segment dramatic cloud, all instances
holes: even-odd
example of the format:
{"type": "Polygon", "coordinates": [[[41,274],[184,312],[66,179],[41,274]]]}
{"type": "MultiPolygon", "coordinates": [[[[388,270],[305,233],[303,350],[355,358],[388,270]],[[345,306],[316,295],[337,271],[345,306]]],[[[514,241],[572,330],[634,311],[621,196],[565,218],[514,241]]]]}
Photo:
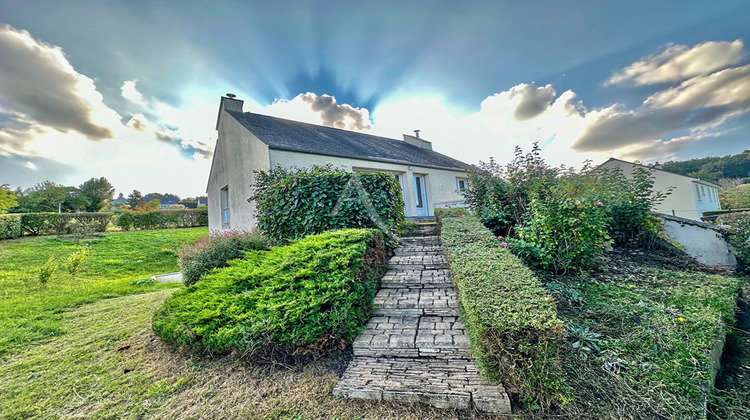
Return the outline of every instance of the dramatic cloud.
{"type": "Polygon", "coordinates": [[[638,85],[647,85],[668,82],[675,82],[687,79],[694,76],[705,75],[717,70],[739,63],[745,55],[742,39],[729,42],[706,42],[690,47],[683,45],[671,46],[661,53],[645,57],[612,76],[605,84],[609,85],[629,82],[638,85]]]}
{"type": "Polygon", "coordinates": [[[709,75],[697,76],[684,82],[677,86],[653,94],[644,101],[642,106],[634,110],[626,110],[619,107],[612,107],[590,125],[583,136],[573,146],[574,150],[600,152],[608,151],[643,143],[648,143],[667,137],[670,133],[681,130],[688,130],[704,136],[706,131],[716,127],[728,119],[750,111],[750,65],[727,69],[709,75]]]}
{"type": "Polygon", "coordinates": [[[160,126],[150,122],[143,114],[138,114],[131,117],[126,125],[131,128],[139,132],[148,133],[152,134],[157,140],[176,147],[177,149],[184,158],[191,160],[197,155],[205,159],[210,159],[213,154],[213,148],[208,143],[199,141],[185,139],[179,129],[175,129],[164,126],[160,126]]]}
{"type": "Polygon", "coordinates": [[[116,118],[116,113],[102,104],[102,97],[96,89],[93,80],[75,71],[59,47],[46,44],[33,38],[28,32],[15,29],[6,25],[0,27],[0,103],[7,107],[13,107],[13,111],[38,124],[65,133],[72,131],[80,133],[90,140],[102,140],[114,137],[110,125],[116,118]]]}
{"type": "Polygon", "coordinates": [[[536,117],[549,108],[550,104],[555,97],[556,93],[555,89],[549,84],[543,87],[539,87],[533,84],[522,84],[511,89],[509,97],[511,99],[518,97],[521,99],[514,113],[514,117],[520,121],[531,119],[536,117]]]}
{"type": "Polygon", "coordinates": [[[328,95],[317,96],[316,94],[310,92],[300,95],[303,102],[311,105],[311,109],[319,114],[324,125],[332,127],[360,131],[371,129],[369,122],[369,111],[365,109],[352,107],[351,105],[337,103],[335,97],[328,95]]]}

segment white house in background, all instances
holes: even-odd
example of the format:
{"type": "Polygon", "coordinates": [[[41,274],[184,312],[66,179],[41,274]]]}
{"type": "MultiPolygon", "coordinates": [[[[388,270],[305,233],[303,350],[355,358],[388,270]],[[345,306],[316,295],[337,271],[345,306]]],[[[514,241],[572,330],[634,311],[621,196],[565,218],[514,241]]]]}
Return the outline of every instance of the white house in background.
{"type": "Polygon", "coordinates": [[[672,191],[654,210],[661,213],[700,221],[703,212],[720,209],[718,190],[720,186],[715,183],[666,171],[657,163],[652,166],[646,166],[613,158],[611,158],[598,167],[608,169],[620,168],[626,176],[631,177],[635,166],[650,169],[654,179],[653,190],[665,192],[671,187],[672,191]]]}
{"type": "Polygon", "coordinates": [[[328,164],[351,171],[390,173],[400,182],[405,203],[405,216],[410,217],[434,216],[434,207],[463,205],[462,189],[467,187],[468,178],[464,169],[469,165],[434,151],[430,142],[416,136],[404,135],[404,140],[399,140],[246,112],[242,111],[243,101],[222,96],[217,123],[218,136],[207,188],[210,230],[229,229],[248,229],[256,226],[255,203],[247,200],[252,194],[253,170],[268,170],[273,167],[298,168],[328,164]]]}

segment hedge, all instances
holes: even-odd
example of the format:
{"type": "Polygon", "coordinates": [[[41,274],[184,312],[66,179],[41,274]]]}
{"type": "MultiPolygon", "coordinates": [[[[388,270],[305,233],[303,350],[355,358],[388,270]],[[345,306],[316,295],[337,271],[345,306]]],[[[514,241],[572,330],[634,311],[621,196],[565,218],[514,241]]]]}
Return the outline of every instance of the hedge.
{"type": "Polygon", "coordinates": [[[435,215],[440,227],[440,234],[458,292],[462,316],[470,338],[473,353],[483,374],[493,381],[503,383],[509,391],[523,398],[532,398],[544,406],[566,402],[567,389],[561,380],[561,371],[556,351],[556,341],[563,336],[563,323],[558,317],[554,300],[548,295],[540,282],[527,267],[495,238],[493,234],[472,214],[463,208],[436,209],[435,215]]]}
{"type": "Polygon", "coordinates": [[[373,229],[348,229],[305,237],[286,246],[273,248],[269,251],[251,251],[246,254],[246,259],[230,261],[230,266],[212,272],[195,284],[174,294],[153,317],[153,331],[166,341],[178,345],[185,345],[208,353],[237,351],[254,359],[274,359],[282,355],[314,355],[341,348],[356,337],[371,314],[373,299],[385,270],[386,248],[381,232],[373,229]]]}
{"type": "Polygon", "coordinates": [[[113,213],[80,212],[82,213],[26,213],[20,214],[21,220],[21,227],[24,234],[33,236],[40,235],[47,235],[56,234],[60,235],[73,233],[78,227],[83,226],[88,230],[99,232],[105,232],[113,216],[113,213]]]}
{"type": "Polygon", "coordinates": [[[134,229],[158,229],[181,228],[197,227],[208,226],[208,210],[186,209],[182,210],[161,210],[137,212],[129,211],[124,211],[118,214],[114,222],[115,225],[126,231],[134,229]]]}
{"type": "Polygon", "coordinates": [[[334,170],[330,167],[319,167],[315,166],[307,169],[295,169],[289,170],[278,167],[267,172],[255,171],[255,194],[248,200],[257,202],[256,213],[259,228],[269,239],[280,242],[332,230],[347,228],[375,228],[388,229],[396,233],[404,221],[404,204],[400,184],[390,173],[355,173],[334,170]],[[338,211],[334,212],[338,203],[338,211]]]}
{"type": "Polygon", "coordinates": [[[713,216],[732,213],[746,212],[750,212],[750,208],[739,208],[737,209],[726,209],[718,210],[704,211],[702,214],[703,217],[713,216]]]}
{"type": "Polygon", "coordinates": [[[727,225],[732,226],[738,222],[745,220],[750,220],[750,210],[745,212],[735,212],[722,214],[718,216],[716,220],[718,224],[723,225],[727,225]]]}
{"type": "Polygon", "coordinates": [[[0,239],[11,239],[20,237],[22,235],[21,220],[21,215],[13,214],[0,214],[0,239]]]}

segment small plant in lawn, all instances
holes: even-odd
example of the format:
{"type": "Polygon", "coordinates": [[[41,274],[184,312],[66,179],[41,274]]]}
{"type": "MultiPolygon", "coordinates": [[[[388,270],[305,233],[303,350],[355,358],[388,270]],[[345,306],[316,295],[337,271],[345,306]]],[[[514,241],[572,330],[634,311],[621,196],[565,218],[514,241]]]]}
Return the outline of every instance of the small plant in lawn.
{"type": "Polygon", "coordinates": [[[43,286],[47,284],[50,279],[56,271],[59,265],[54,255],[50,255],[50,256],[43,266],[39,268],[38,277],[39,281],[43,286]]]}
{"type": "Polygon", "coordinates": [[[601,349],[598,343],[601,336],[601,334],[590,331],[588,327],[577,325],[569,325],[567,328],[569,338],[575,340],[571,347],[579,351],[583,351],[589,353],[597,353],[601,351],[601,349]]]}
{"type": "Polygon", "coordinates": [[[67,270],[71,276],[71,279],[75,279],[76,276],[79,272],[83,263],[87,260],[89,255],[90,249],[88,245],[81,245],[77,250],[73,252],[66,258],[65,262],[65,266],[67,270]]]}

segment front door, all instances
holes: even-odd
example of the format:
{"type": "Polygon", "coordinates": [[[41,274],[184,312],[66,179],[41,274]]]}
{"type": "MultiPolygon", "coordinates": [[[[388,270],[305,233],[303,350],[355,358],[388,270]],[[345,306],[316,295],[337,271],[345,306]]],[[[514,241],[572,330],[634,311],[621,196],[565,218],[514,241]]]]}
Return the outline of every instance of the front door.
{"type": "Polygon", "coordinates": [[[414,175],[415,188],[416,206],[416,212],[417,216],[428,216],[426,193],[425,188],[424,176],[420,175],[414,175]]]}

